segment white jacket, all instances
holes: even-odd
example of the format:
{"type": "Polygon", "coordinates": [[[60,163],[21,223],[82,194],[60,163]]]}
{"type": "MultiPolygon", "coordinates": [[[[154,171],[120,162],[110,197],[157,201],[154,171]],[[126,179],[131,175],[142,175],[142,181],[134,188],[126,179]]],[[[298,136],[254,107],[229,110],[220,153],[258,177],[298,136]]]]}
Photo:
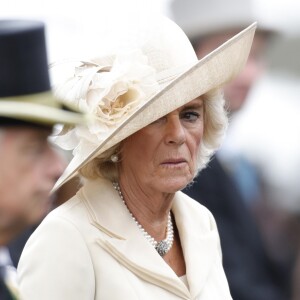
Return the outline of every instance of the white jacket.
{"type": "Polygon", "coordinates": [[[144,300],[165,299],[226,300],[231,298],[222,266],[219,237],[215,222],[210,212],[198,203],[180,192],[175,194],[172,209],[179,233],[185,259],[188,288],[146,240],[136,225],[122,201],[110,182],[102,179],[88,181],[76,196],[52,212],[47,216],[28,241],[21,257],[18,269],[22,300],[99,300],[140,299],[144,300]]]}

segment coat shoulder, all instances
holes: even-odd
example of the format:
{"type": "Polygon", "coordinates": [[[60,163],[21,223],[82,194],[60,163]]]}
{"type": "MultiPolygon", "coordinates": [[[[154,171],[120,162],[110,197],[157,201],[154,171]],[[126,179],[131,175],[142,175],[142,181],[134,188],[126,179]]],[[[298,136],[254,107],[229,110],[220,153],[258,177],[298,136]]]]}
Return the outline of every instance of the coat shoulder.
{"type": "Polygon", "coordinates": [[[180,207],[180,211],[187,215],[190,219],[196,221],[194,222],[198,222],[201,227],[205,230],[215,230],[216,228],[216,224],[215,219],[213,215],[210,211],[210,210],[186,194],[182,192],[178,192],[176,195],[175,200],[175,207],[178,211],[177,207],[180,207]]]}

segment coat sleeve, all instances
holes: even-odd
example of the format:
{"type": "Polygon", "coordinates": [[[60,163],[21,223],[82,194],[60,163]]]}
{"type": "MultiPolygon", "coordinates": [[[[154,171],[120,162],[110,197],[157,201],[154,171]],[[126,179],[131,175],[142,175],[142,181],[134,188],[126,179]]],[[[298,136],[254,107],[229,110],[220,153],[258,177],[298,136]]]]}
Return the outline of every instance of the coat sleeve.
{"type": "Polygon", "coordinates": [[[94,299],[95,289],[95,278],[91,258],[84,239],[74,224],[62,218],[48,216],[32,235],[26,244],[19,263],[18,271],[21,300],[65,300],[69,299],[76,300],[84,300],[94,299]]]}

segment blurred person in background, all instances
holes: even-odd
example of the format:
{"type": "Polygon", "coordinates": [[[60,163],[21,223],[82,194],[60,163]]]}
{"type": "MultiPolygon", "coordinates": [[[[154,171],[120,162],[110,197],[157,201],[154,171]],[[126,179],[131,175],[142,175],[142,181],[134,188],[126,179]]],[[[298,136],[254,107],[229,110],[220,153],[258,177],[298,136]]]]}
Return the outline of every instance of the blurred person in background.
{"type": "Polygon", "coordinates": [[[44,24],[38,21],[24,20],[0,20],[0,300],[16,299],[18,294],[15,270],[17,262],[27,238],[31,232],[30,228],[39,223],[51,208],[51,201],[49,194],[55,182],[62,172],[64,167],[64,162],[53,147],[48,142],[48,137],[52,132],[53,124],[62,123],[72,124],[85,121],[83,115],[70,109],[62,102],[52,95],[50,88],[44,29],[44,24]],[[21,235],[23,239],[16,244],[15,240],[21,235]]]}
{"type": "MultiPolygon", "coordinates": [[[[299,290],[299,265],[296,261],[300,253],[300,187],[299,183],[300,173],[300,103],[299,99],[300,85],[300,65],[299,56],[300,46],[299,15],[297,20],[296,12],[299,11],[299,2],[288,3],[279,1],[271,7],[267,15],[273,14],[273,18],[267,21],[275,26],[279,23],[282,27],[278,28],[280,33],[267,50],[268,68],[252,91],[246,106],[237,116],[232,125],[231,139],[243,154],[247,156],[259,169],[264,180],[264,200],[257,205],[255,211],[256,216],[268,247],[268,251],[272,258],[282,265],[292,269],[296,278],[291,280],[293,295],[291,299],[300,299],[299,290]],[[285,14],[280,13],[284,8],[285,14]],[[293,296],[298,290],[298,295],[293,296]]],[[[259,10],[264,18],[269,18],[264,15],[263,5],[260,1],[259,10]]]]}
{"type": "MultiPolygon", "coordinates": [[[[233,298],[239,300],[288,299],[290,276],[289,267],[280,265],[269,256],[258,225],[256,221],[255,208],[260,206],[264,196],[262,179],[259,172],[254,165],[249,162],[247,158],[233,148],[230,139],[230,126],[229,133],[222,146],[210,162],[207,168],[197,177],[192,185],[183,191],[213,211],[219,229],[223,254],[223,263],[233,298]]],[[[215,0],[211,1],[187,0],[173,0],[170,4],[170,15],[185,31],[189,37],[199,58],[204,57],[207,53],[227,40],[229,36],[245,27],[248,22],[256,20],[254,12],[253,2],[232,0],[228,1],[215,0]]],[[[224,87],[224,94],[230,118],[234,118],[236,113],[243,107],[252,88],[263,72],[265,68],[263,56],[266,47],[275,33],[273,29],[258,23],[258,29],[247,64],[244,69],[235,80],[224,87]]]]}

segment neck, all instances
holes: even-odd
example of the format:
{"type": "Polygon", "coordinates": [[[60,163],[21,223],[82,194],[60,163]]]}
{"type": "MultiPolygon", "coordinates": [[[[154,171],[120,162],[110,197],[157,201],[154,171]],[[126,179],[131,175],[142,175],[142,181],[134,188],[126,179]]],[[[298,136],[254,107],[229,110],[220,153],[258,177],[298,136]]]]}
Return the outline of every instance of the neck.
{"type": "Polygon", "coordinates": [[[20,230],[16,231],[11,230],[9,231],[0,229],[0,247],[3,246],[5,246],[10,243],[13,239],[17,237],[17,235],[21,232],[20,230]]]}
{"type": "Polygon", "coordinates": [[[13,240],[27,228],[23,222],[17,222],[6,224],[1,224],[1,221],[0,224],[0,246],[4,246],[8,244],[13,240]]]}
{"type": "Polygon", "coordinates": [[[137,226],[141,231],[146,239],[156,250],[161,256],[165,256],[171,249],[173,244],[174,238],[174,233],[171,212],[169,211],[168,215],[168,219],[166,229],[165,237],[160,240],[158,240],[147,232],[147,231],[130,211],[125,201],[125,199],[122,193],[119,183],[115,182],[112,184],[119,194],[120,197],[124,204],[127,208],[128,209],[131,216],[135,222],[137,226]]]}
{"type": "Polygon", "coordinates": [[[152,192],[143,190],[142,188],[138,188],[134,189],[133,186],[140,187],[139,185],[126,184],[126,181],[120,180],[119,184],[125,202],[128,209],[142,227],[156,240],[161,240],[165,238],[169,212],[171,211],[172,200],[173,198],[173,194],[152,193],[152,192]]]}

